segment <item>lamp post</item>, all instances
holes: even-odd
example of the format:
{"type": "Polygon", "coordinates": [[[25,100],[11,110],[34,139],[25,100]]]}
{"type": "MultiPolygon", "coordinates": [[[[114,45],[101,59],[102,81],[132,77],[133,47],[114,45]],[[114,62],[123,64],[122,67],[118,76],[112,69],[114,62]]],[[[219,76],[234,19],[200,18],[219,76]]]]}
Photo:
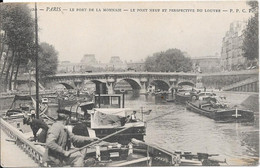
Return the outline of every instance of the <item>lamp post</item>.
{"type": "Polygon", "coordinates": [[[30,98],[32,94],[31,93],[31,73],[32,63],[30,59],[27,65],[29,69],[29,92],[30,98]]]}
{"type": "Polygon", "coordinates": [[[29,69],[29,92],[30,98],[32,94],[31,93],[31,69],[29,69]]]}

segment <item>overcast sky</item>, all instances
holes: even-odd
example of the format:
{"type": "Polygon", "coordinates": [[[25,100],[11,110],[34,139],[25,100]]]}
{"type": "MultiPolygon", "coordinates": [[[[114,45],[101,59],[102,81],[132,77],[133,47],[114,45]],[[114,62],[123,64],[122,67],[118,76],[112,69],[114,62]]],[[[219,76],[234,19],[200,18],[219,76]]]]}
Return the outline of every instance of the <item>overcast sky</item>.
{"type": "Polygon", "coordinates": [[[192,57],[198,57],[211,55],[215,55],[216,52],[220,53],[223,38],[231,23],[238,20],[247,20],[251,15],[248,11],[248,7],[245,2],[209,2],[206,1],[202,2],[148,2],[142,3],[138,2],[104,3],[38,3],[38,8],[43,10],[38,12],[39,26],[40,30],[39,35],[40,42],[46,42],[53,45],[59,53],[59,61],[64,61],[79,62],[84,54],[95,54],[97,59],[104,63],[108,62],[111,56],[120,56],[122,60],[130,60],[137,61],[151,55],[155,52],[164,51],[170,48],[177,48],[187,52],[192,57]],[[203,9],[203,12],[169,12],[169,9],[203,9]],[[104,8],[126,9],[129,11],[115,12],[103,12],[104,8]],[[205,9],[213,9],[228,10],[228,12],[206,12],[205,9]],[[78,11],[70,12],[68,8],[86,8],[88,11],[78,11]],[[47,7],[60,7],[62,11],[47,11],[47,7]],[[130,12],[130,9],[148,9],[148,12],[130,12]],[[239,9],[240,12],[230,13],[230,9],[239,9]],[[149,12],[149,9],[160,9],[160,12],[149,12]],[[95,12],[89,12],[88,8],[93,8],[95,12]],[[246,9],[246,13],[242,13],[241,9],[246,9]],[[167,9],[167,12],[161,12],[162,9],[167,9]],[[101,9],[102,12],[97,12],[96,9],[101,9]]]}

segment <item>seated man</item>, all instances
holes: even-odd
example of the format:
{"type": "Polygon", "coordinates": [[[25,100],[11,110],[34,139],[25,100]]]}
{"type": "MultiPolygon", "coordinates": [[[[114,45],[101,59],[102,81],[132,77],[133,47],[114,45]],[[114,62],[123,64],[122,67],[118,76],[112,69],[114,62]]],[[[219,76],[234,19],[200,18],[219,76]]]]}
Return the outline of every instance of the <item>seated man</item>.
{"type": "Polygon", "coordinates": [[[78,167],[80,167],[84,166],[84,154],[83,154],[79,151],[73,153],[72,154],[73,150],[70,150],[71,142],[77,142],[84,143],[85,145],[97,140],[99,139],[97,138],[92,138],[81,136],[75,135],[67,130],[65,126],[69,123],[69,115],[67,115],[63,113],[58,113],[58,117],[56,121],[51,127],[48,131],[48,133],[46,143],[46,148],[44,156],[44,161],[46,161],[52,164],[52,165],[61,167],[67,165],[78,167]]]}
{"type": "Polygon", "coordinates": [[[134,110],[130,117],[129,122],[137,122],[136,114],[136,110],[135,112],[134,110]]]}

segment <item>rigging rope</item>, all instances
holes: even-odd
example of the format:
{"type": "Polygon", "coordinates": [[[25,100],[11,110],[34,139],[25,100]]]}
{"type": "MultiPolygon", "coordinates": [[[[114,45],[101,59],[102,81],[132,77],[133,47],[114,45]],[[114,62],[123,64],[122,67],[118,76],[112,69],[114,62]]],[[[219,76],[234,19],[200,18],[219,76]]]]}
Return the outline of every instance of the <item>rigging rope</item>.
{"type": "MultiPolygon", "coordinates": [[[[159,118],[170,114],[174,112],[175,111],[177,110],[173,110],[169,112],[159,116],[157,116],[151,119],[145,121],[148,122],[159,118]]],[[[178,110],[180,110],[179,108],[178,110]]]]}

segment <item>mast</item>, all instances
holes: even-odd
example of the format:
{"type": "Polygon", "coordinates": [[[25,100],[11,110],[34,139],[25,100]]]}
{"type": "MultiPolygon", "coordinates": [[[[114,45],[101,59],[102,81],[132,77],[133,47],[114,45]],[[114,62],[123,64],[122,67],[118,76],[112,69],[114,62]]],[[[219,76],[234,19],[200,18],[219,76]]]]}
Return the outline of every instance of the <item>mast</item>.
{"type": "Polygon", "coordinates": [[[35,42],[36,48],[35,52],[36,66],[36,77],[35,75],[36,81],[36,118],[39,119],[39,84],[38,77],[39,79],[38,70],[39,70],[38,67],[38,25],[37,10],[37,4],[35,1],[35,34],[36,32],[35,37],[35,42]]]}

